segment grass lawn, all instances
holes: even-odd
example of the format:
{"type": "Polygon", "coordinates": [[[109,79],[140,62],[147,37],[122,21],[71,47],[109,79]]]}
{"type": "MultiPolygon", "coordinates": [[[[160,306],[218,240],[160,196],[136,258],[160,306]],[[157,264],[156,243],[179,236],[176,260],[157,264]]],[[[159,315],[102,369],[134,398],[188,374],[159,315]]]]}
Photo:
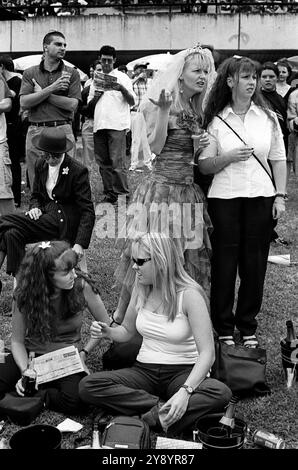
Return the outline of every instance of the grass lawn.
{"type": "MultiPolygon", "coordinates": [[[[287,448],[298,448],[297,391],[297,381],[291,389],[287,390],[281,363],[280,347],[279,343],[281,337],[285,336],[285,321],[292,317],[298,330],[297,312],[298,308],[298,291],[297,286],[298,276],[297,265],[287,267],[268,263],[262,310],[258,317],[259,324],[258,333],[261,346],[266,348],[268,357],[267,372],[267,379],[272,391],[269,397],[254,399],[246,399],[238,404],[236,415],[245,420],[251,428],[264,428],[285,439],[287,448]]],[[[113,239],[98,239],[94,231],[91,244],[87,254],[88,269],[99,285],[103,300],[107,308],[111,312],[116,308],[118,294],[117,290],[112,289],[113,281],[113,273],[119,260],[120,252],[115,248],[113,239]]],[[[292,173],[289,188],[289,200],[287,204],[287,213],[278,224],[278,234],[292,241],[290,247],[271,246],[271,254],[291,254],[291,260],[298,261],[298,234],[297,230],[298,220],[298,189],[297,180],[292,173]]],[[[6,275],[4,266],[1,271],[1,278],[3,282],[3,288],[0,305],[0,339],[4,340],[6,346],[10,346],[11,326],[11,315],[12,279],[6,275]]],[[[90,444],[90,437],[92,418],[91,412],[89,416],[71,416],[71,418],[83,424],[83,429],[75,434],[63,433],[62,449],[70,449],[75,447],[75,438],[80,437],[86,440],[79,445],[90,444]]],[[[55,426],[65,419],[64,415],[54,412],[44,411],[32,424],[47,423],[55,426]]],[[[95,204],[99,202],[102,190],[101,180],[95,163],[91,172],[91,182],[94,196],[95,204]]],[[[98,350],[93,350],[88,359],[88,365],[93,372],[102,366],[98,350]]],[[[143,172],[129,172],[129,182],[132,190],[148,174],[147,170],[143,172]]],[[[6,424],[1,437],[8,439],[20,428],[12,424],[6,424]]],[[[83,340],[87,337],[91,320],[90,314],[86,312],[86,319],[83,329],[83,340]]],[[[27,209],[28,191],[24,185],[25,191],[21,210],[27,209]]],[[[248,439],[244,446],[245,450],[254,446],[248,439]]]]}

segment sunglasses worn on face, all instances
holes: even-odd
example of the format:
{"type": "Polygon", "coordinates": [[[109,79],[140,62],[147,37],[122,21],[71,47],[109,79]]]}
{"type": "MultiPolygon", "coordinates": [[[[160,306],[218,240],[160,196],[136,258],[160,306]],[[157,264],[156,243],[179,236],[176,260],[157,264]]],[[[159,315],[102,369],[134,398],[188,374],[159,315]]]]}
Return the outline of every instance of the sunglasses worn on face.
{"type": "Polygon", "coordinates": [[[138,266],[143,266],[143,264],[150,260],[151,260],[151,258],[147,258],[143,259],[139,258],[138,259],[132,258],[133,262],[138,266]]]}

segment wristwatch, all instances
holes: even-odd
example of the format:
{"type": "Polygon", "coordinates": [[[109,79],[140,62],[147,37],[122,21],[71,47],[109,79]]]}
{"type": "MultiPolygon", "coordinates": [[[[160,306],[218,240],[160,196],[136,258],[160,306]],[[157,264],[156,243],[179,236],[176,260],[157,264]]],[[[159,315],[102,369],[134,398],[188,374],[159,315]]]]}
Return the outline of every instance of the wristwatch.
{"type": "Polygon", "coordinates": [[[183,388],[187,391],[187,393],[190,395],[192,395],[194,391],[194,389],[190,386],[186,384],[184,384],[180,387],[183,388]]]}

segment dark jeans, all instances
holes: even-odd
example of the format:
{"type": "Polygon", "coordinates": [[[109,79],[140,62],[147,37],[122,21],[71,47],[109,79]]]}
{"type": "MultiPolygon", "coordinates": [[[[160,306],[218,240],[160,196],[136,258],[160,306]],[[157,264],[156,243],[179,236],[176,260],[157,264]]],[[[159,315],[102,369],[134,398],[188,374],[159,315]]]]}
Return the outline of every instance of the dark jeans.
{"type": "Polygon", "coordinates": [[[272,230],[272,212],[273,198],[256,197],[258,198],[242,198],[226,199],[210,198],[208,202],[208,211],[214,228],[211,238],[213,253],[211,264],[211,316],[214,327],[219,335],[233,335],[235,325],[242,335],[251,335],[255,333],[257,326],[256,317],[260,310],[262,302],[264,281],[266,272],[268,255],[272,230]],[[235,317],[233,313],[237,269],[240,281],[235,317]]]}
{"type": "MultiPolygon", "coordinates": [[[[133,367],[112,371],[105,371],[92,374],[81,380],[79,387],[80,398],[87,403],[106,409],[110,412],[132,416],[145,413],[158,403],[159,399],[167,400],[176,393],[185,382],[193,366],[185,365],[146,364],[136,361],[133,367]]],[[[199,417],[212,412],[222,411],[231,397],[231,390],[224,384],[214,379],[206,378],[197,388],[189,400],[188,407],[183,417],[169,428],[169,434],[177,435],[191,427],[199,417]]]]}
{"type": "MultiPolygon", "coordinates": [[[[84,410],[84,405],[79,398],[78,389],[79,383],[86,374],[85,372],[81,372],[50,382],[40,385],[38,388],[46,391],[45,402],[47,408],[61,413],[76,414],[84,410]]],[[[15,362],[12,353],[8,356],[6,356],[4,363],[0,363],[0,396],[7,392],[14,391],[16,383],[20,379],[21,375],[20,371],[15,362]]]]}
{"type": "Polygon", "coordinates": [[[113,199],[117,199],[118,195],[127,194],[129,193],[127,178],[127,171],[125,163],[126,155],[126,130],[121,131],[108,129],[103,129],[94,133],[94,139],[95,157],[98,164],[103,183],[104,190],[104,194],[113,199]]]}

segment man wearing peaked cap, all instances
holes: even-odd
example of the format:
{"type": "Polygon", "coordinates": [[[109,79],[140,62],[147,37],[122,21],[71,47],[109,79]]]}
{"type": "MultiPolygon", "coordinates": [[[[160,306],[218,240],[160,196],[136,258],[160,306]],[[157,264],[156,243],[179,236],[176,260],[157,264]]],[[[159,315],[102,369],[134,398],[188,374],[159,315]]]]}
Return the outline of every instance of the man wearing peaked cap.
{"type": "Polygon", "coordinates": [[[71,243],[75,251],[82,257],[84,249],[88,249],[95,220],[95,214],[92,200],[88,169],[68,155],[73,146],[72,142],[66,135],[62,128],[45,127],[41,133],[32,139],[32,144],[43,153],[43,158],[36,163],[34,184],[28,211],[24,214],[14,214],[0,217],[0,268],[7,256],[7,273],[15,276],[25,251],[25,244],[32,243],[44,240],[65,240],[71,243]]]}

